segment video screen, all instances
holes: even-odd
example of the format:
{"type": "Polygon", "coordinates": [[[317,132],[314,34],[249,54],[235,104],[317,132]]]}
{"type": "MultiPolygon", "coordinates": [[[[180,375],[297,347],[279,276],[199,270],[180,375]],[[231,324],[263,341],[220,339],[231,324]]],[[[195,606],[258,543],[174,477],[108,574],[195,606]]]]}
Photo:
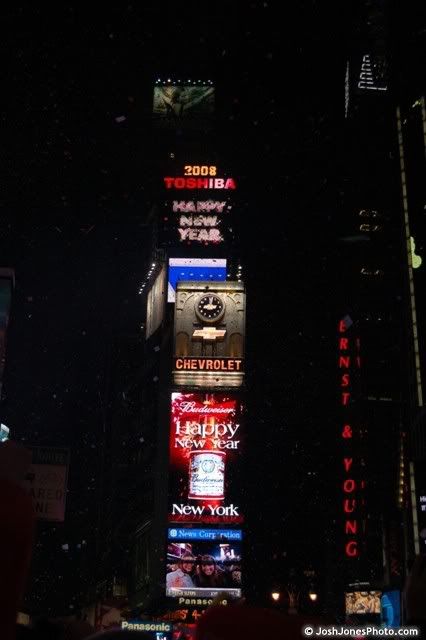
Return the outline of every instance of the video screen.
{"type": "Polygon", "coordinates": [[[386,627],[401,627],[401,594],[399,590],[384,591],[381,597],[381,626],[386,627]]]}
{"type": "Polygon", "coordinates": [[[195,640],[196,634],[196,624],[187,624],[179,623],[174,625],[173,640],[195,640]]]}
{"type": "Polygon", "coordinates": [[[197,126],[204,126],[208,124],[214,112],[215,106],[215,89],[211,82],[196,86],[189,81],[188,85],[182,84],[168,84],[154,86],[153,101],[153,116],[157,126],[164,128],[171,129],[183,126],[192,128],[197,126]]]}
{"type": "Polygon", "coordinates": [[[237,598],[241,597],[241,542],[223,539],[223,541],[210,540],[206,541],[176,542],[169,540],[167,551],[166,596],[177,597],[186,596],[212,598],[216,597],[221,592],[237,598]]]}
{"type": "Polygon", "coordinates": [[[357,615],[376,614],[380,614],[381,610],[381,591],[357,591],[353,592],[349,592],[345,594],[345,609],[347,615],[357,615]]]}
{"type": "Polygon", "coordinates": [[[4,442],[8,440],[10,435],[10,431],[8,427],[6,425],[2,424],[0,424],[0,442],[4,442]]]}
{"type": "Polygon", "coordinates": [[[226,259],[214,259],[210,258],[206,259],[178,258],[169,258],[168,294],[167,300],[174,303],[176,295],[176,283],[179,281],[204,281],[209,282],[213,281],[220,282],[225,282],[227,274],[227,264],[226,259]]]}
{"type": "Polygon", "coordinates": [[[169,447],[170,455],[169,478],[169,522],[185,522],[226,525],[242,523],[243,519],[241,500],[242,495],[241,474],[242,456],[244,445],[244,433],[241,404],[234,395],[193,393],[189,394],[172,393],[172,404],[169,447]]]}
{"type": "MultiPolygon", "coordinates": [[[[233,208],[231,199],[221,196],[221,199],[212,199],[192,196],[192,199],[177,199],[164,202],[160,230],[160,240],[163,246],[172,247],[188,246],[205,247],[215,245],[220,245],[226,242],[230,243],[235,239],[232,232],[233,220],[232,212],[233,208]]],[[[200,169],[209,168],[206,166],[196,167],[200,169]]]]}

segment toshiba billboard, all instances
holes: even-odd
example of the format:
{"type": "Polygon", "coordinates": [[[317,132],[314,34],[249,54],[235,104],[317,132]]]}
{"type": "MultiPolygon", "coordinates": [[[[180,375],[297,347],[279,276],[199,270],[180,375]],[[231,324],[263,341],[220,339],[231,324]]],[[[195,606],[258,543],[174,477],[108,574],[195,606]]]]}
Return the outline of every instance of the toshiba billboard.
{"type": "Polygon", "coordinates": [[[223,394],[199,393],[173,393],[171,401],[169,492],[169,521],[223,524],[241,523],[243,519],[240,502],[241,455],[244,444],[241,403],[236,397],[223,394]]]}

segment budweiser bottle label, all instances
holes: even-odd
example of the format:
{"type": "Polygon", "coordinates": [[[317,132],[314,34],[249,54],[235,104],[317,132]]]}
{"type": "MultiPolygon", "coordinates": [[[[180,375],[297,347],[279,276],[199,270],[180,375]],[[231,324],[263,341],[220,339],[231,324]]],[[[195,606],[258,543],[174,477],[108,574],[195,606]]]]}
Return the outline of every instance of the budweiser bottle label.
{"type": "Polygon", "coordinates": [[[213,498],[217,500],[224,500],[224,494],[225,458],[225,452],[203,451],[191,451],[189,462],[189,499],[201,500],[208,498],[213,498]]]}

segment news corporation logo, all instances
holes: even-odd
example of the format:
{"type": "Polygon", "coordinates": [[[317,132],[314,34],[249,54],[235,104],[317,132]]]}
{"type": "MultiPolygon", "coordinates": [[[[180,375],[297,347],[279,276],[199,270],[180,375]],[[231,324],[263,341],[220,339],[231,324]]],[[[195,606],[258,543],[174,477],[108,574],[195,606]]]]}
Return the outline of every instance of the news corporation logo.
{"type": "Polygon", "coordinates": [[[169,533],[169,537],[172,538],[176,538],[178,535],[178,533],[176,529],[171,529],[169,533]]]}

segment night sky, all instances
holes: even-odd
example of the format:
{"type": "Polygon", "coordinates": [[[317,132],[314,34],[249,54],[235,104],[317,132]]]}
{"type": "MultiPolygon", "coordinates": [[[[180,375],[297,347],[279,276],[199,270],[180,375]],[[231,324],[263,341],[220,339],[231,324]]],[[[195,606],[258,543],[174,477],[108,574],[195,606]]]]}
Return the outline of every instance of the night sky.
{"type": "Polygon", "coordinates": [[[212,141],[238,180],[242,210],[241,235],[248,292],[248,382],[251,400],[252,542],[259,561],[259,583],[280,579],[282,571],[317,556],[324,522],[312,523],[322,510],[321,488],[329,482],[323,457],[325,418],[334,390],[323,383],[333,360],[334,318],[332,276],[333,211],[338,187],[336,164],[339,128],[344,114],[345,33],[347,16],[314,0],[283,5],[276,2],[126,4],[112,9],[65,3],[54,9],[23,5],[2,10],[3,76],[1,113],[3,128],[0,245],[0,266],[15,268],[16,277],[1,416],[14,436],[32,444],[71,446],[79,464],[71,473],[70,495],[73,523],[60,531],[58,542],[85,535],[85,515],[80,492],[96,491],[96,447],[108,406],[109,380],[114,363],[116,341],[121,332],[137,332],[144,315],[138,289],[150,263],[150,209],[161,191],[157,137],[150,120],[154,78],[181,75],[214,79],[218,98],[218,129],[212,141]]]}

